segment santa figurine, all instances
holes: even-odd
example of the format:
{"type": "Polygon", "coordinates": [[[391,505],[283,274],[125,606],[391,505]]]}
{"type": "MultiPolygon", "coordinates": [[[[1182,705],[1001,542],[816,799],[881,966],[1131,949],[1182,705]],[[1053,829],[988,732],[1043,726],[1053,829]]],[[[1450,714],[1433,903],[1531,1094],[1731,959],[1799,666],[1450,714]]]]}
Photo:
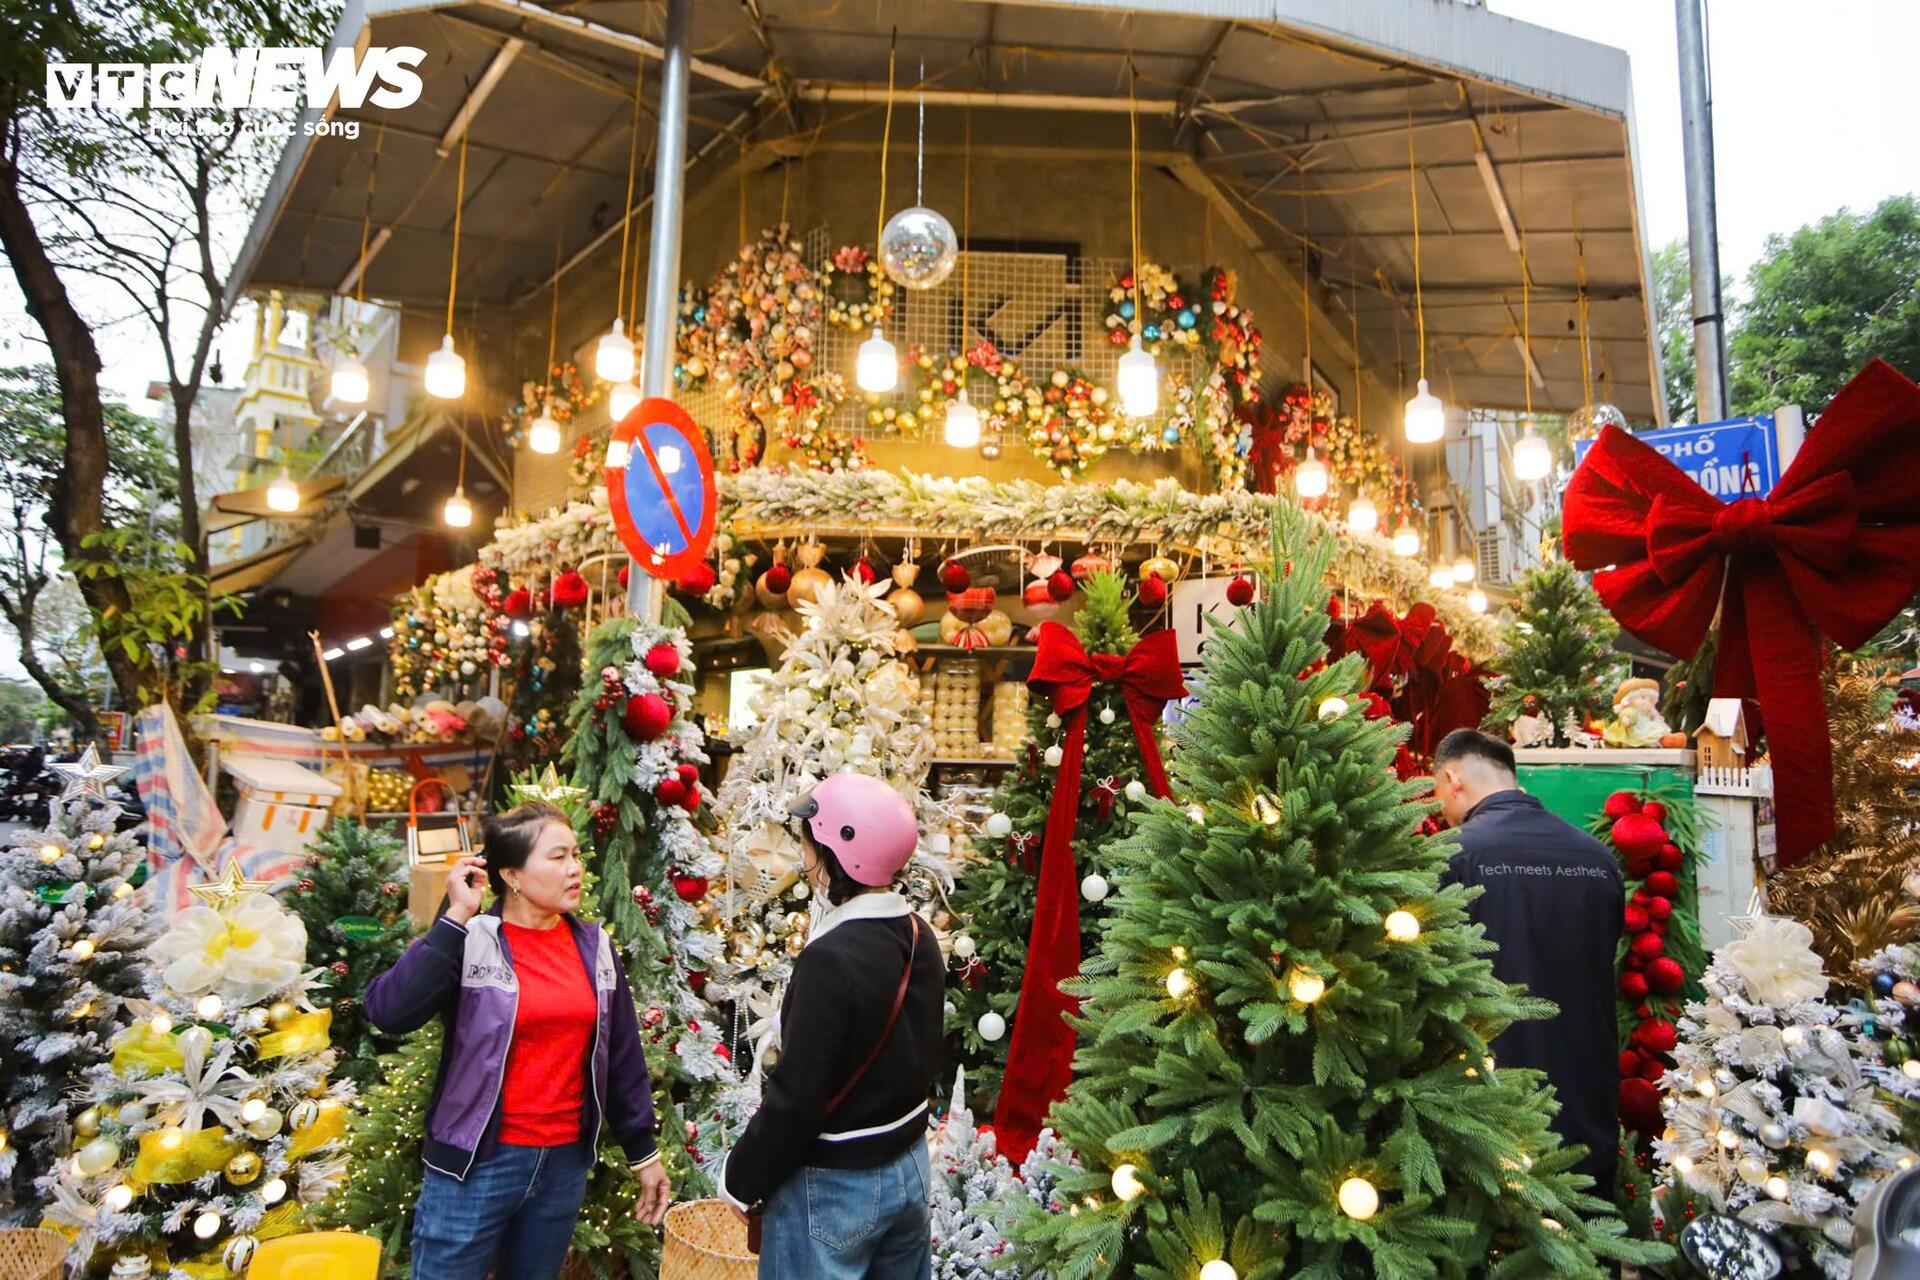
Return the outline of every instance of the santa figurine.
{"type": "Polygon", "coordinates": [[[1547,716],[1542,713],[1538,697],[1532,693],[1523,697],[1522,711],[1512,723],[1510,734],[1514,746],[1521,748],[1551,746],[1554,736],[1553,726],[1547,716]]]}
{"type": "Polygon", "coordinates": [[[1656,680],[1645,678],[1628,678],[1618,686],[1613,705],[1614,717],[1602,727],[1602,737],[1607,746],[1621,748],[1650,748],[1671,745],[1684,745],[1684,735],[1674,734],[1661,715],[1658,706],[1660,687],[1656,680]]]}

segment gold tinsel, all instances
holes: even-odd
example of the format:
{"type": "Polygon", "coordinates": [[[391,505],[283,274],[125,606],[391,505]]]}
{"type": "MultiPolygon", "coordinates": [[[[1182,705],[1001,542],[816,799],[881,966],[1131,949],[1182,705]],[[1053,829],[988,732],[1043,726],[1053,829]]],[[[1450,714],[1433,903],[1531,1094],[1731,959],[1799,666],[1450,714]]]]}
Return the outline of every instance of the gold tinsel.
{"type": "Polygon", "coordinates": [[[1920,731],[1899,728],[1888,713],[1888,669],[1869,660],[1840,657],[1829,663],[1823,681],[1833,745],[1836,836],[1803,862],[1774,876],[1767,885],[1770,910],[1807,923],[1830,974],[1852,974],[1856,962],[1887,946],[1920,938],[1920,903],[1907,884],[1920,868],[1920,772],[1907,762],[1920,756],[1920,731]]]}

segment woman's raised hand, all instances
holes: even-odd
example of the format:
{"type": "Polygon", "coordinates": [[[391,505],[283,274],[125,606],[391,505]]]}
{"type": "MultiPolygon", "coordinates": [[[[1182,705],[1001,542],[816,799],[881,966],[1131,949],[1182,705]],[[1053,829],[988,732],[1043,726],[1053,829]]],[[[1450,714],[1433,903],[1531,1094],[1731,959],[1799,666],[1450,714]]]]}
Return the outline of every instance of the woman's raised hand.
{"type": "Polygon", "coordinates": [[[484,856],[470,856],[459,860],[453,865],[447,881],[446,888],[449,904],[445,914],[450,919],[463,926],[479,912],[487,879],[484,856]]]}

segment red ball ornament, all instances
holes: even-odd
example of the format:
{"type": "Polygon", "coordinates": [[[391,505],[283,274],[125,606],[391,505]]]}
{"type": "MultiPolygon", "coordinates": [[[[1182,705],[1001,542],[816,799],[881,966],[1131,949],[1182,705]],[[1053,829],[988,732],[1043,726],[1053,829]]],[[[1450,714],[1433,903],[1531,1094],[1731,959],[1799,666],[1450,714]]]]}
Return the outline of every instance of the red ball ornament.
{"type": "Polygon", "coordinates": [[[878,573],[868,556],[862,555],[851,568],[850,575],[862,583],[870,585],[877,581],[878,573]]]}
{"type": "Polygon", "coordinates": [[[1139,603],[1149,608],[1158,609],[1166,603],[1168,592],[1168,586],[1158,574],[1148,574],[1141,580],[1138,592],[1139,603]]]}
{"type": "Polygon", "coordinates": [[[665,732],[672,720],[672,705],[658,693],[646,693],[627,698],[621,721],[629,736],[640,741],[651,741],[665,732]]]}
{"type": "Polygon", "coordinates": [[[1648,985],[1653,992],[1660,994],[1671,994],[1678,991],[1684,983],[1684,971],[1678,962],[1668,956],[1661,956],[1648,963],[1645,977],[1648,985]]]}
{"type": "Polygon", "coordinates": [[[792,570],[783,563],[776,563],[762,576],[761,584],[767,593],[776,596],[784,596],[790,588],[792,580],[792,570]]]}
{"type": "Polygon", "coordinates": [[[1649,819],[1657,823],[1664,824],[1668,815],[1668,810],[1665,804],[1656,800],[1646,802],[1641,808],[1640,812],[1649,819]]]}
{"type": "Polygon", "coordinates": [[[699,768],[691,763],[682,763],[677,766],[677,772],[682,781],[689,787],[695,786],[699,779],[699,768]]]}
{"type": "Polygon", "coordinates": [[[680,594],[691,597],[701,597],[712,591],[717,581],[717,574],[711,562],[702,560],[689,567],[680,577],[674,585],[680,594]]]}
{"type": "Polygon", "coordinates": [[[1633,905],[1628,905],[1624,910],[1623,925],[1626,932],[1630,934],[1637,934],[1646,930],[1649,925],[1649,913],[1643,908],[1633,905]]]}
{"type": "Polygon", "coordinates": [[[1659,825],[1641,814],[1629,814],[1615,821],[1611,829],[1611,839],[1622,856],[1630,860],[1638,858],[1652,859],[1667,842],[1666,833],[1659,825]]]}
{"type": "Polygon", "coordinates": [[[967,590],[971,586],[972,578],[967,566],[955,560],[949,559],[942,564],[937,575],[943,588],[950,593],[956,593],[967,590]]]}
{"type": "Polygon", "coordinates": [[[687,792],[686,784],[676,775],[668,776],[660,781],[655,790],[655,797],[661,804],[669,806],[679,805],[684,802],[687,792]]]}
{"type": "Polygon", "coordinates": [[[1618,1074],[1623,1080],[1637,1077],[1640,1073],[1645,1060],[1639,1052],[1633,1049],[1627,1049],[1620,1054],[1618,1060],[1618,1074]]]}
{"type": "Polygon", "coordinates": [[[1652,898],[1647,901],[1645,909],[1648,917],[1654,922],[1665,922],[1671,914],[1674,904],[1667,898],[1652,898]]]}
{"type": "Polygon", "coordinates": [[[1670,871],[1655,871],[1646,878],[1646,886],[1650,894],[1663,898],[1671,899],[1677,894],[1679,886],[1677,879],[1670,871]]]}
{"type": "Polygon", "coordinates": [[[1659,1131],[1664,1125],[1660,1107],[1660,1094],[1653,1084],[1641,1077],[1622,1080],[1619,1090],[1619,1112],[1622,1125],[1645,1136],[1659,1131]]]}
{"type": "Polygon", "coordinates": [[[624,589],[629,585],[630,575],[630,565],[623,563],[619,568],[617,575],[617,580],[620,586],[624,589]]]}
{"type": "Polygon", "coordinates": [[[697,787],[689,787],[687,794],[681,803],[683,808],[690,813],[696,813],[701,805],[702,797],[697,787]]]}
{"type": "Polygon", "coordinates": [[[1621,975],[1618,983],[1621,994],[1630,1000],[1644,999],[1649,991],[1649,982],[1643,974],[1636,972],[1630,972],[1621,975]]]}
{"type": "Polygon", "coordinates": [[[1664,941],[1660,935],[1648,931],[1638,934],[1633,940],[1631,947],[1632,952],[1650,961],[1664,952],[1664,941]]]}
{"type": "Polygon", "coordinates": [[[586,579],[575,570],[569,570],[555,579],[551,589],[551,598],[553,606],[558,609],[567,609],[580,607],[586,603],[590,593],[590,589],[586,579]]]}
{"type": "Polygon", "coordinates": [[[1652,1083],[1657,1083],[1661,1076],[1665,1074],[1667,1067],[1658,1057],[1649,1056],[1643,1062],[1640,1073],[1642,1078],[1652,1083]]]}
{"type": "Polygon", "coordinates": [[[675,675],[680,671],[681,659],[678,649],[672,644],[663,642],[650,647],[644,658],[644,664],[649,672],[659,679],[665,680],[675,675]]]}
{"type": "Polygon", "coordinates": [[[1634,794],[1626,791],[1618,791],[1609,796],[1604,805],[1604,812],[1607,817],[1615,820],[1640,811],[1640,801],[1634,794]]]}
{"type": "MultiPolygon", "coordinates": [[[[715,1055],[724,1061],[730,1063],[731,1061],[731,1054],[729,1048],[724,1044],[716,1044],[714,1048],[715,1055]]],[[[697,1162],[701,1157],[696,1153],[695,1158],[697,1162]]]]}
{"type": "Polygon", "coordinates": [[[1226,596],[1229,603],[1236,607],[1244,607],[1252,603],[1255,593],[1254,583],[1243,575],[1236,575],[1226,586],[1226,596]]]}
{"type": "Polygon", "coordinates": [[[1681,870],[1684,864],[1684,854],[1677,846],[1669,843],[1658,852],[1653,860],[1653,866],[1660,870],[1674,872],[1681,870]]]}
{"type": "Polygon", "coordinates": [[[1649,1050],[1660,1053],[1671,1053],[1677,1045],[1677,1031],[1672,1023],[1663,1019],[1650,1019],[1640,1024],[1635,1033],[1641,1045],[1649,1050]]]}
{"type": "Polygon", "coordinates": [[[708,893],[709,883],[705,877],[686,875],[674,875],[672,879],[672,885],[677,896],[684,902],[696,903],[708,893]]]}
{"type": "Polygon", "coordinates": [[[1072,597],[1076,589],[1076,585],[1071,573],[1064,569],[1058,569],[1049,575],[1046,584],[1049,597],[1053,602],[1065,602],[1072,597]]]}
{"type": "Polygon", "coordinates": [[[689,970],[687,974],[688,985],[691,991],[697,996],[702,995],[708,980],[708,972],[701,970],[689,970]]]}
{"type": "Polygon", "coordinates": [[[510,619],[523,620],[532,617],[533,607],[531,594],[526,587],[519,587],[510,592],[504,601],[503,610],[510,619]]]}

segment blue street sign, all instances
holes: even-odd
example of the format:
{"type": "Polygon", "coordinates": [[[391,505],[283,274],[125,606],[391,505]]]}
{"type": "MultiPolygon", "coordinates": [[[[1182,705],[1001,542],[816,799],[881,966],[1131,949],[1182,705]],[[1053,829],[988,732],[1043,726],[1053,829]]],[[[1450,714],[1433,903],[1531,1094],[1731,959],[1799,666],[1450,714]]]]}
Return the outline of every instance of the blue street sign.
{"type": "MultiPolygon", "coordinates": [[[[1773,415],[1755,415],[1729,421],[1636,433],[1636,438],[1668,458],[1708,493],[1725,502],[1767,495],[1779,480],[1779,465],[1773,415]]],[[[1576,465],[1583,461],[1593,442],[1586,439],[1575,444],[1576,465]]]]}

